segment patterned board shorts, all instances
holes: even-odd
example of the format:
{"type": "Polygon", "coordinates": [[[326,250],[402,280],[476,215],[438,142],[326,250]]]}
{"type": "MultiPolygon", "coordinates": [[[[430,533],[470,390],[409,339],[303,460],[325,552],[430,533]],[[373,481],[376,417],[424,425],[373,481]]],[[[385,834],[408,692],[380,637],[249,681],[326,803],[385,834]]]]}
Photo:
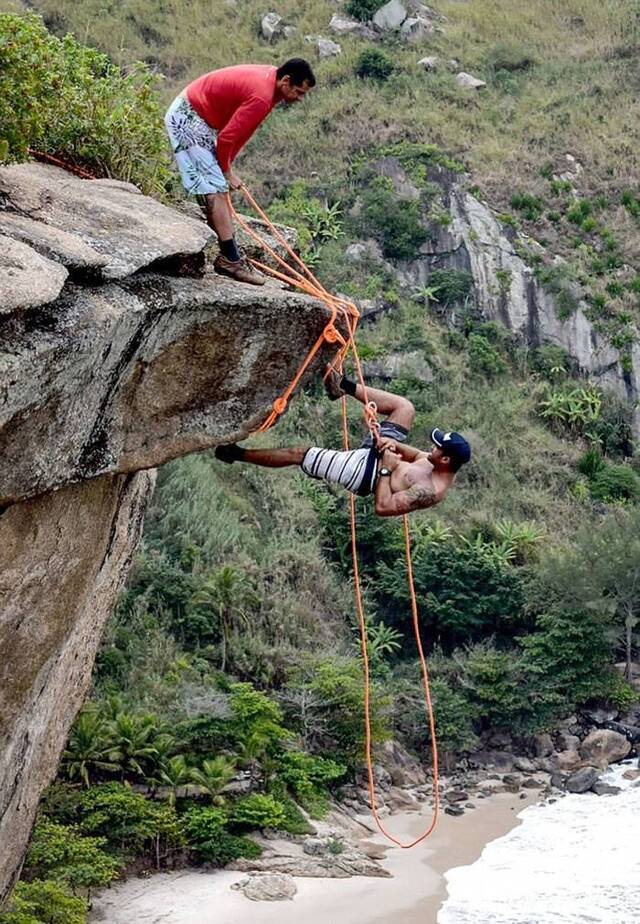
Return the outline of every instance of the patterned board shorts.
{"type": "Polygon", "coordinates": [[[167,111],[164,121],[184,187],[188,194],[199,195],[222,193],[227,192],[229,188],[216,157],[216,148],[217,132],[208,125],[196,112],[185,97],[181,95],[176,98],[167,111]]]}
{"type": "MultiPolygon", "coordinates": [[[[310,477],[324,480],[331,484],[338,484],[355,494],[362,496],[368,496],[374,492],[377,479],[378,457],[371,435],[367,434],[360,448],[352,450],[345,451],[323,449],[319,447],[312,447],[306,452],[301,464],[302,471],[310,477]]],[[[407,442],[408,431],[400,425],[389,421],[382,421],[380,428],[380,436],[393,439],[397,442],[407,442]]]]}

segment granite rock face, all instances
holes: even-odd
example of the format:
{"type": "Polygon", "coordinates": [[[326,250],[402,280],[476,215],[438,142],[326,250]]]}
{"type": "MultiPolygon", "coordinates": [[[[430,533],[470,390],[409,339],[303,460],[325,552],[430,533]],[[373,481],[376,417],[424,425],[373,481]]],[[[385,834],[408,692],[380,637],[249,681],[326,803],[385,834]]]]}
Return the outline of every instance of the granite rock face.
{"type": "MultiPolygon", "coordinates": [[[[465,187],[465,178],[442,167],[434,166],[428,170],[427,181],[440,187],[441,208],[451,219],[446,223],[430,221],[427,214],[423,214],[423,222],[430,235],[416,259],[397,266],[398,275],[408,288],[429,286],[429,275],[436,269],[449,269],[469,273],[473,281],[473,299],[478,309],[487,319],[501,322],[531,348],[552,344],[562,347],[572,359],[580,372],[598,385],[611,389],[633,407],[635,434],[640,433],[640,339],[630,347],[630,369],[623,368],[619,351],[597,330],[587,316],[588,307],[576,291],[576,308],[568,318],[563,318],[556,309],[553,294],[541,285],[521,255],[521,241],[508,229],[503,226],[489,205],[472,195],[465,187]]],[[[415,198],[410,189],[412,182],[396,158],[386,157],[378,162],[376,169],[383,175],[391,178],[395,190],[405,198],[415,198]]]]}
{"type": "MultiPolygon", "coordinates": [[[[246,436],[262,422],[326,324],[328,312],[321,303],[271,283],[259,289],[222,279],[206,265],[211,234],[205,223],[153,201],[130,185],[108,180],[79,180],[58,169],[33,163],[0,168],[0,441],[0,903],[19,873],[41,790],[52,780],[71,724],[85,696],[102,630],[126,577],[139,537],[154,480],[153,468],[172,458],[246,436]],[[3,272],[17,253],[21,256],[17,279],[3,272]]],[[[332,354],[322,349],[307,373],[313,375],[332,354]]]]}

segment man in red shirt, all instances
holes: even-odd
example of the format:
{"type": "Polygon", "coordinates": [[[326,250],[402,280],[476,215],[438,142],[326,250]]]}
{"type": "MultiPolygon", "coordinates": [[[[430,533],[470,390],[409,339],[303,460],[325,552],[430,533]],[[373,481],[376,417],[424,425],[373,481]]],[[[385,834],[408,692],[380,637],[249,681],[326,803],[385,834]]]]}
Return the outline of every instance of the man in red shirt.
{"type": "Polygon", "coordinates": [[[189,84],[171,105],[165,117],[165,123],[184,186],[188,193],[204,197],[208,222],[218,235],[221,252],[214,264],[216,271],[240,281],[261,285],[265,281],[240,254],[235,241],[233,221],[228,192],[242,187],[242,181],[232,168],[233,160],[277,103],[297,103],[315,84],[315,77],[307,60],[293,58],[278,67],[263,65],[241,65],[219,69],[204,75],[189,84]]]}

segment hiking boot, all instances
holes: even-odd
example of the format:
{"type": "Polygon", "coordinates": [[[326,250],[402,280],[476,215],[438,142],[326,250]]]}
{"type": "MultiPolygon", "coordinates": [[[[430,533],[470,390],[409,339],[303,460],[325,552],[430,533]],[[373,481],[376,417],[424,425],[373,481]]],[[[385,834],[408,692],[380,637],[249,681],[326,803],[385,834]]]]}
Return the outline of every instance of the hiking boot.
{"type": "Polygon", "coordinates": [[[221,254],[216,259],[214,263],[214,268],[217,273],[227,276],[241,282],[261,286],[265,284],[265,277],[255,271],[248,261],[243,258],[233,262],[221,254]]]}
{"type": "Polygon", "coordinates": [[[214,454],[217,459],[231,465],[234,461],[243,461],[245,450],[236,444],[225,444],[215,447],[214,454]]]}
{"type": "Polygon", "coordinates": [[[346,393],[341,387],[342,375],[330,366],[327,366],[327,373],[324,382],[325,390],[330,400],[334,401],[343,397],[346,393]]]}

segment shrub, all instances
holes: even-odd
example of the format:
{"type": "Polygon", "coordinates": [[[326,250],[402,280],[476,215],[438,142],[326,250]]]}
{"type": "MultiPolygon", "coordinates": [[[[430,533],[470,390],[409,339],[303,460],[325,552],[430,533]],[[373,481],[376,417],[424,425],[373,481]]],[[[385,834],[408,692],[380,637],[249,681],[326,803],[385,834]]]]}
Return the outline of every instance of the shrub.
{"type": "Polygon", "coordinates": [[[387,0],[347,0],[345,10],[348,15],[363,22],[371,20],[379,8],[383,6],[387,0]]]}
{"type": "Polygon", "coordinates": [[[596,477],[605,467],[605,463],[599,450],[595,448],[590,448],[581,458],[578,463],[578,471],[590,479],[596,477]]]}
{"type": "Polygon", "coordinates": [[[513,195],[510,201],[511,207],[521,212],[524,218],[531,221],[537,221],[541,216],[544,207],[542,201],[537,197],[524,192],[520,192],[513,195]]]}
{"type": "Polygon", "coordinates": [[[421,224],[420,206],[418,201],[400,199],[395,195],[391,182],[385,178],[377,177],[363,194],[361,218],[364,232],[373,235],[381,244],[385,256],[393,259],[408,260],[416,257],[420,246],[425,242],[428,236],[426,229],[421,224]]]}
{"type": "Polygon", "coordinates": [[[26,867],[28,872],[37,876],[67,883],[75,893],[79,888],[89,890],[105,887],[117,877],[121,864],[113,858],[107,855],[102,848],[107,843],[105,838],[83,836],[74,828],[43,819],[38,822],[33,833],[26,860],[26,867]]]}
{"type": "Polygon", "coordinates": [[[155,848],[160,840],[168,844],[179,844],[180,838],[175,812],[171,807],[152,803],[140,794],[133,792],[129,787],[116,783],[108,783],[92,787],[84,793],[79,803],[79,828],[83,833],[104,837],[111,849],[131,855],[155,848]]]}
{"type": "Polygon", "coordinates": [[[439,305],[450,307],[464,301],[470,294],[473,288],[473,277],[470,273],[453,269],[433,270],[429,275],[427,282],[430,288],[434,289],[439,305]]]}
{"type": "Polygon", "coordinates": [[[503,43],[502,42],[495,45],[488,56],[488,63],[490,67],[494,72],[505,71],[509,72],[524,71],[529,69],[537,63],[535,58],[530,49],[518,45],[503,43]]]}
{"type": "Polygon", "coordinates": [[[296,796],[303,798],[313,795],[318,789],[323,790],[330,784],[342,778],[347,771],[346,766],[328,758],[318,757],[299,751],[285,751],[279,756],[277,775],[296,796]]]}
{"type": "Polygon", "coordinates": [[[528,691],[524,688],[523,679],[525,675],[523,659],[518,657],[513,651],[499,651],[490,644],[484,643],[470,648],[463,657],[460,678],[461,685],[476,717],[482,721],[485,726],[505,729],[526,728],[529,710],[529,702],[528,691]]]}
{"type": "Polygon", "coordinates": [[[199,860],[222,866],[236,859],[260,857],[262,851],[258,844],[245,837],[239,837],[230,833],[226,829],[227,816],[222,810],[214,808],[191,807],[180,819],[182,832],[189,847],[199,860]]]}
{"type": "Polygon", "coordinates": [[[489,378],[493,378],[505,373],[508,367],[506,363],[499,353],[489,342],[485,337],[479,334],[473,333],[468,337],[468,346],[470,367],[472,371],[484,375],[489,378]]]}
{"type": "Polygon", "coordinates": [[[370,48],[364,50],[359,56],[356,62],[355,71],[356,75],[363,80],[369,78],[380,82],[386,82],[395,70],[395,64],[389,56],[378,49],[370,48]]]}
{"type": "Polygon", "coordinates": [[[607,502],[613,502],[621,500],[636,502],[640,500],[640,477],[629,465],[610,465],[601,469],[594,477],[591,483],[591,493],[594,498],[607,502]]]}
{"type": "MultiPolygon", "coordinates": [[[[429,612],[432,638],[446,648],[490,634],[513,635],[513,625],[519,618],[523,601],[522,579],[517,570],[505,561],[505,557],[494,543],[475,542],[465,545],[453,540],[447,540],[429,548],[428,554],[420,555],[414,562],[414,580],[420,612],[429,612]]],[[[379,589],[403,612],[407,604],[405,568],[382,565],[379,574],[379,589]]]]}
{"type": "Polygon", "coordinates": [[[231,822],[238,827],[251,829],[280,828],[285,820],[285,813],[284,806],[271,795],[266,795],[255,793],[237,800],[231,807],[229,817],[231,822]]]}
{"type": "Polygon", "coordinates": [[[48,880],[37,879],[31,882],[18,882],[6,913],[0,912],[0,924],[86,924],[88,907],[84,898],[71,896],[61,884],[48,880]]]}
{"type": "Polygon", "coordinates": [[[82,45],[70,34],[60,39],[48,33],[41,18],[32,14],[21,15],[1,14],[0,19],[0,45],[2,49],[2,67],[0,71],[0,160],[25,160],[29,147],[57,155],[90,168],[101,176],[109,175],[138,184],[146,192],[164,192],[170,180],[161,111],[155,92],[158,80],[142,65],[135,65],[126,75],[103,54],[82,45]]]}
{"type": "Polygon", "coordinates": [[[527,684],[536,724],[540,727],[549,727],[556,720],[591,701],[609,701],[616,698],[624,698],[626,685],[610,663],[611,654],[606,625],[591,613],[564,607],[562,611],[543,614],[537,618],[537,631],[519,639],[523,652],[527,684]]]}

